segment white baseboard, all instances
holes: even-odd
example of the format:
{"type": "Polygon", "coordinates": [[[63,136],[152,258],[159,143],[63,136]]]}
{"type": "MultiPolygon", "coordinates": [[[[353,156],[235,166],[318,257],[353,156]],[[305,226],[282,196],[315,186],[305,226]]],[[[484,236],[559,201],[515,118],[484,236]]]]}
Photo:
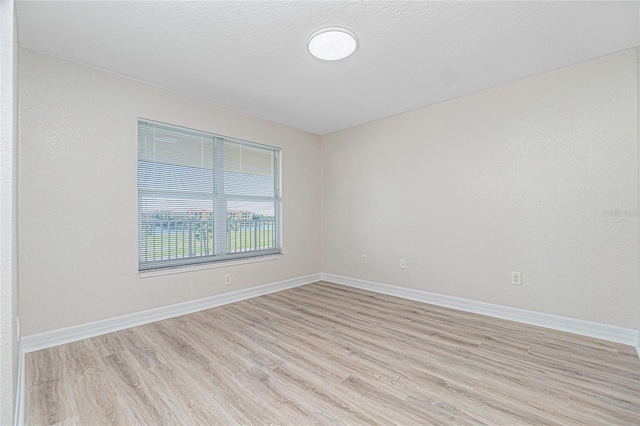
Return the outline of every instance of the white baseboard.
{"type": "Polygon", "coordinates": [[[19,346],[18,371],[16,391],[16,400],[14,410],[14,426],[24,426],[24,416],[25,412],[24,408],[26,379],[25,374],[25,354],[22,348],[22,345],[20,341],[19,346]]]}
{"type": "Polygon", "coordinates": [[[640,356],[639,332],[636,330],[610,325],[532,311],[498,305],[418,290],[411,289],[333,274],[323,273],[321,280],[379,293],[450,308],[499,318],[592,337],[633,346],[634,345],[640,356]]]}
{"type": "Polygon", "coordinates": [[[640,332],[627,328],[532,311],[493,304],[406,288],[333,274],[321,273],[291,279],[228,293],[145,311],[23,337],[21,341],[21,352],[26,353],[76,341],[136,326],[191,313],[263,295],[312,283],[321,280],[370,291],[460,310],[592,337],[634,346],[640,355],[640,332]]]}
{"type": "Polygon", "coordinates": [[[88,338],[145,324],[191,313],[256,297],[312,283],[320,280],[321,274],[314,274],[282,281],[200,299],[140,312],[107,319],[23,337],[21,342],[22,350],[26,353],[48,348],[88,338]]]}

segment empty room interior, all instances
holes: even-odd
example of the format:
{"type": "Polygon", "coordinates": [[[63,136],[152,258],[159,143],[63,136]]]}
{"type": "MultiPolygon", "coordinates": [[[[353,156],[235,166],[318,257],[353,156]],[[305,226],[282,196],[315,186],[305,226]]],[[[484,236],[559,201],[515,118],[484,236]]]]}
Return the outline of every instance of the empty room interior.
{"type": "Polygon", "coordinates": [[[4,1],[0,2],[1,322],[0,425],[202,424],[361,425],[526,425],[640,425],[640,326],[639,177],[640,1],[545,2],[147,1],[4,1]]]}

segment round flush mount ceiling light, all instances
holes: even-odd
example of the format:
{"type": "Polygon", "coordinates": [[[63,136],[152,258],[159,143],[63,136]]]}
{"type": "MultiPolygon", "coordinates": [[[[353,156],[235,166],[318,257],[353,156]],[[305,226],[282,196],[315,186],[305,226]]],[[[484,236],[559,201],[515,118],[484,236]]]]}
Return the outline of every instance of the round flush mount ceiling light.
{"type": "Polygon", "coordinates": [[[308,49],[313,56],[319,59],[327,61],[334,61],[346,58],[355,52],[357,45],[357,39],[354,33],[347,29],[338,27],[327,27],[314,32],[310,37],[308,41],[308,49]]]}

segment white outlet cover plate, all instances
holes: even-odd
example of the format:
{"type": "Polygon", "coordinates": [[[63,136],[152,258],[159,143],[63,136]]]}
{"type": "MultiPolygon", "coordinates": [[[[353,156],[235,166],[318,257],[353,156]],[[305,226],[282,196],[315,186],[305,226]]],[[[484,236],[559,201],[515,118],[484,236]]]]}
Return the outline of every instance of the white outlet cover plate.
{"type": "Polygon", "coordinates": [[[522,283],[522,277],[520,272],[512,272],[511,275],[511,284],[514,285],[521,285],[522,283]]]}

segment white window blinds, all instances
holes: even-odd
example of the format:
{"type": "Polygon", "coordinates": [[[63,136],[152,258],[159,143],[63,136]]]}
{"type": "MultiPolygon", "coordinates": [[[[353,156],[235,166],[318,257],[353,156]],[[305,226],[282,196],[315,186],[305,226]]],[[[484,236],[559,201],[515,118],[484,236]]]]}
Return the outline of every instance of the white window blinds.
{"type": "Polygon", "coordinates": [[[139,267],[141,271],[269,254],[280,253],[280,189],[278,185],[279,149],[146,120],[138,120],[138,217],[139,267]]]}

